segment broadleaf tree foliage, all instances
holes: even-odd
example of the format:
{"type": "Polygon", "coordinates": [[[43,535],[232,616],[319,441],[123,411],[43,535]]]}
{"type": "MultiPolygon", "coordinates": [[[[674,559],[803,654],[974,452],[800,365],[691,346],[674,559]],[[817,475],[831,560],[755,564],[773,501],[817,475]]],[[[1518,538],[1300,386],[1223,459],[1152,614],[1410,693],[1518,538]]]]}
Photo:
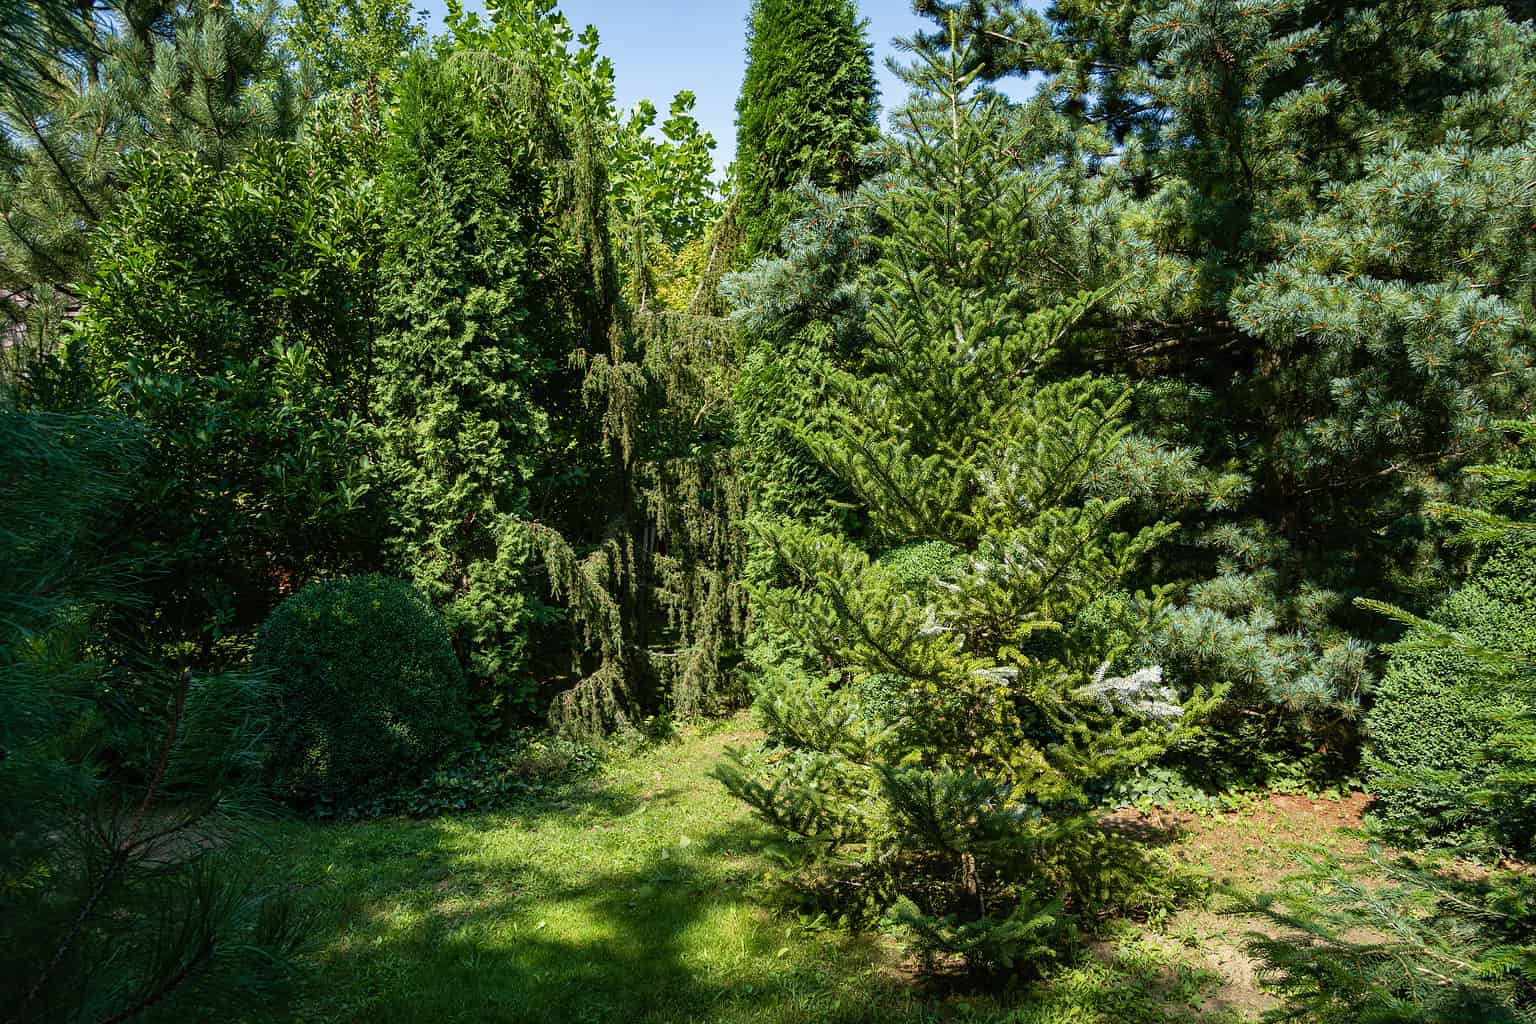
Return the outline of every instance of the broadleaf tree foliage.
{"type": "MultiPolygon", "coordinates": [[[[83,5],[79,33],[34,30],[24,76],[0,87],[0,167],[5,183],[0,199],[0,304],[9,323],[25,325],[12,352],[11,376],[32,357],[44,358],[60,346],[68,317],[80,304],[79,292],[91,270],[90,230],[113,211],[126,178],[125,165],[136,153],[189,154],[217,170],[233,164],[256,140],[291,137],[302,115],[303,97],[278,51],[279,15],[275,3],[191,3],[83,5]]],[[[46,27],[41,15],[29,22],[46,27]]]]}

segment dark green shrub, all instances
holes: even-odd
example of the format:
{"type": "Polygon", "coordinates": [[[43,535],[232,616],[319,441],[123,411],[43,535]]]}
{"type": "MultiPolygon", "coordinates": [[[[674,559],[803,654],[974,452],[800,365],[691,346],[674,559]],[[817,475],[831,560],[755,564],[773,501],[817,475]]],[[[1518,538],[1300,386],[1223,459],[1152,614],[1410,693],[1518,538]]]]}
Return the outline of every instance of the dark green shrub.
{"type": "Polygon", "coordinates": [[[384,795],[394,787],[421,779],[443,754],[470,742],[472,731],[465,680],[444,624],[422,595],[405,581],[373,575],[313,584],[280,605],[261,628],[256,647],[257,665],[272,674],[274,703],[271,773],[276,788],[284,798],[306,805],[348,803],[384,795]]]}
{"type": "MultiPolygon", "coordinates": [[[[1372,741],[1366,763],[1372,788],[1378,793],[1377,817],[1392,839],[1411,842],[1428,837],[1450,843],[1519,840],[1512,832],[1524,831],[1514,821],[1504,821],[1500,806],[1478,798],[1490,773],[1489,748],[1517,707],[1518,698],[1502,681],[1497,669],[1467,652],[1453,647],[1415,648],[1420,631],[1415,630],[1393,656],[1366,723],[1372,741]]],[[[1529,656],[1536,654],[1536,554],[1511,545],[1490,557],[1469,583],[1449,597],[1431,617],[1436,624],[1454,630],[1476,643],[1529,656]]]]}
{"type": "Polygon", "coordinates": [[[928,598],[937,583],[951,580],[961,572],[965,565],[964,553],[953,544],[939,540],[913,542],[888,550],[879,556],[877,563],[897,578],[905,588],[921,598],[928,598]]]}

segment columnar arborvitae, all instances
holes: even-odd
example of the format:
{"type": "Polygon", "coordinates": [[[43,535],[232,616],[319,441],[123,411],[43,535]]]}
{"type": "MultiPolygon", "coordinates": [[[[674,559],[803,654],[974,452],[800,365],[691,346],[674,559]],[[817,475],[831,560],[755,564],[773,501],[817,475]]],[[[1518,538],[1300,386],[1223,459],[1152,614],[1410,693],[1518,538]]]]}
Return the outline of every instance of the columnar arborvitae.
{"type": "Polygon", "coordinates": [[[567,199],[573,190],[602,187],[590,150],[578,152],[540,74],[493,53],[465,49],[442,58],[417,60],[401,81],[384,164],[393,209],[383,273],[382,332],[378,340],[379,471],[392,496],[394,552],[424,592],[441,607],[466,665],[493,707],[526,688],[527,631],[538,605],[531,582],[541,541],[530,528],[550,482],[563,428],[555,413],[574,393],[568,356],[585,343],[598,287],[584,261],[588,226],[577,222],[583,204],[567,199]]]}
{"type": "Polygon", "coordinates": [[[755,0],[750,17],[747,69],[737,104],[738,132],[736,184],[747,248],[755,254],[777,249],[780,234],[800,205],[793,191],[804,180],[831,190],[847,189],[858,181],[858,151],[875,137],[877,96],[868,41],[853,0],[755,0]]]}
{"type": "MultiPolygon", "coordinates": [[[[976,968],[1006,968],[1058,954],[1071,912],[1082,910],[1104,837],[1092,824],[1093,791],[1162,750],[1185,713],[1137,645],[1159,615],[1159,601],[1122,589],[1135,564],[1171,530],[1162,523],[1122,532],[1127,497],[1100,492],[1096,478],[1123,440],[1128,394],[1114,383],[1064,372],[1059,356],[1073,325],[1100,295],[1043,305],[1030,278],[1039,246],[1021,226],[1053,173],[1027,160],[1030,121],[1000,97],[970,91],[966,51],[921,51],[912,79],[922,92],[898,116],[893,172],[859,194],[886,230],[862,240],[873,256],[861,346],[843,363],[818,366],[823,404],[789,429],[847,493],[861,520],[857,537],[819,521],[762,520],[757,527],[781,568],[758,592],[757,614],[772,625],[777,646],[759,659],[759,702],[773,745],[725,765],[725,784],[820,864],[803,880],[858,897],[844,912],[890,914],[926,953],[963,956],[976,968]]],[[[784,266],[765,262],[736,286],[741,295],[784,275],[784,266]]]]}

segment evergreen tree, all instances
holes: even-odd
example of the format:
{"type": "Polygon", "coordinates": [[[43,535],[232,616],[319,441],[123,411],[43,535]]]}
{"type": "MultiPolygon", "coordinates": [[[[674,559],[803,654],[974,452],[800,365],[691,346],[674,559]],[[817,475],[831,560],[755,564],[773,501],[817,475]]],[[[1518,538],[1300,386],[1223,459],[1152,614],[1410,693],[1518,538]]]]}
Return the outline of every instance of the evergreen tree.
{"type": "MultiPolygon", "coordinates": [[[[1492,484],[1477,507],[1444,506],[1436,509],[1460,527],[1463,538],[1485,547],[1476,573],[1427,621],[1381,601],[1361,601],[1362,606],[1412,627],[1394,650],[1382,703],[1371,713],[1377,746],[1372,759],[1373,783],[1382,788],[1381,818],[1390,839],[1406,844],[1467,840],[1528,856],[1532,841],[1531,783],[1536,776],[1536,658],[1529,622],[1536,575],[1529,542],[1536,531],[1536,420],[1501,424],[1518,438],[1518,450],[1502,463],[1473,471],[1492,484]]],[[[1535,1013],[1536,897],[1530,872],[1521,867],[1472,872],[1442,856],[1394,857],[1372,848],[1363,864],[1322,859],[1278,896],[1252,905],[1281,927],[1278,934],[1254,938],[1249,945],[1285,998],[1293,1018],[1328,1022],[1389,1021],[1424,1024],[1527,1021],[1535,1013]]]]}
{"type": "Polygon", "coordinates": [[[62,37],[47,56],[35,55],[27,86],[0,90],[0,302],[10,323],[27,325],[8,355],[26,364],[58,350],[68,315],[79,307],[81,285],[91,273],[90,231],[117,205],[128,159],[135,153],[188,152],[215,168],[229,165],[258,140],[292,134],[297,124],[299,100],[276,51],[277,7],[273,4],[194,3],[112,4],[88,8],[86,44],[62,37]]]}
{"type": "Polygon", "coordinates": [[[461,656],[490,708],[526,699],[528,623],[546,613],[532,592],[530,564],[541,548],[531,521],[547,518],[544,506],[560,484],[557,459],[569,438],[559,413],[576,396],[569,355],[593,338],[607,337],[605,281],[592,275],[586,253],[602,252],[601,223],[581,219],[600,214],[601,166],[589,144],[573,138],[539,73],[485,50],[463,49],[413,63],[400,83],[384,164],[391,204],[378,355],[381,482],[391,495],[395,555],[421,588],[442,609],[461,656]]]}
{"type": "Polygon", "coordinates": [[[114,416],[0,413],[0,642],[0,686],[7,708],[0,720],[0,812],[8,823],[0,840],[0,1016],[19,1024],[137,1019],[153,1009],[171,1017],[242,1013],[267,1004],[300,935],[281,895],[259,888],[225,849],[242,837],[260,803],[254,788],[261,757],[261,679],[245,674],[208,675],[178,672],[110,628],[142,603],[138,583],[157,572],[114,527],[114,508],[132,499],[133,477],[147,465],[143,428],[114,416]]]}
{"type": "Polygon", "coordinates": [[[793,190],[806,180],[823,189],[845,190],[858,182],[858,152],[876,136],[877,95],[869,46],[853,0],[754,0],[749,23],[746,72],[737,104],[738,146],[735,189],[749,254],[777,250],[780,233],[792,218],[799,203],[793,190]]]}
{"type": "MultiPolygon", "coordinates": [[[[1446,563],[1426,503],[1455,496],[1462,467],[1489,453],[1495,419],[1527,412],[1534,392],[1528,220],[1533,33],[1500,4],[1477,7],[1434,0],[1355,4],[1151,0],[1114,6],[1063,2],[1042,17],[1017,4],[923,4],[937,19],[954,16],[985,44],[987,75],[1043,73],[1043,94],[1088,142],[1080,166],[1100,197],[1100,264],[1106,274],[1132,274],[1123,298],[1101,318],[1093,365],[1150,384],[1137,393],[1137,424],[1166,447],[1198,454],[1205,482],[1186,514],[1186,541],[1165,575],[1190,581],[1164,657],[1230,680],[1279,734],[1298,721],[1310,728],[1313,748],[1350,749],[1359,699],[1372,678],[1365,644],[1380,628],[1350,604],[1388,580],[1391,596],[1421,610],[1437,596],[1446,563]]],[[[1219,756],[1232,763],[1264,736],[1249,735],[1219,756]]]]}
{"type": "Polygon", "coordinates": [[[612,69],[591,26],[578,35],[548,0],[523,0],[493,8],[489,22],[451,9],[449,23],[459,46],[537,68],[575,155],[565,193],[572,248],[580,247],[591,286],[590,317],[568,339],[564,360],[581,376],[554,375],[543,389],[551,451],[568,453],[557,470],[551,465],[537,477],[537,521],[526,525],[535,552],[543,556],[526,577],[541,621],[563,619],[572,639],[568,670],[553,660],[554,637],[548,628],[533,628],[532,647],[545,674],[575,677],[551,703],[551,721],[561,729],[590,733],[632,727],[660,710],[688,716],[736,699],[728,671],[745,620],[744,593],[739,585],[741,493],[733,462],[729,395],[735,377],[729,326],[704,310],[663,308],[657,297],[675,250],[699,238],[712,207],[707,138],[688,114],[692,98],[680,93],[660,139],[649,134],[653,116],[647,104],[625,118],[614,105],[612,69]]]}
{"type": "Polygon", "coordinates": [[[1113,383],[1062,373],[1059,357],[1067,333],[1099,295],[1041,307],[1028,271],[1040,249],[1020,225],[1051,173],[1028,161],[1027,123],[1001,96],[970,90],[969,51],[920,49],[910,79],[922,92],[898,115],[893,172],[868,188],[868,200],[890,233],[875,237],[865,343],[849,366],[822,365],[823,413],[793,429],[856,501],[865,525],[856,539],[816,524],[782,520],[758,526],[783,568],[775,585],[762,588],[756,608],[785,641],[762,671],[759,705],[776,747],[732,759],[720,772],[728,787],[812,856],[833,868],[831,888],[859,892],[909,930],[924,952],[962,956],[978,968],[1006,968],[1057,955],[1072,912],[1083,910],[1107,842],[1093,823],[1093,792],[1161,751],[1188,723],[1159,667],[1141,663],[1138,640],[1158,618],[1160,601],[1122,590],[1133,566],[1171,530],[1162,524],[1122,533],[1116,524],[1127,498],[1095,493],[1094,477],[1123,440],[1127,394],[1113,383]]]}
{"type": "Polygon", "coordinates": [[[120,524],[163,568],[141,588],[150,612],[139,617],[147,646],[166,645],[184,663],[206,668],[241,652],[218,650],[221,640],[250,635],[284,593],[318,575],[353,570],[374,561],[379,532],[371,502],[368,439],[374,380],[373,323],[381,233],[373,185],[328,156],[317,134],[315,147],[268,142],[222,173],[186,152],[139,158],[118,207],[97,231],[97,275],[85,286],[65,380],[82,378],[84,396],[148,426],[152,456],[120,524]]]}

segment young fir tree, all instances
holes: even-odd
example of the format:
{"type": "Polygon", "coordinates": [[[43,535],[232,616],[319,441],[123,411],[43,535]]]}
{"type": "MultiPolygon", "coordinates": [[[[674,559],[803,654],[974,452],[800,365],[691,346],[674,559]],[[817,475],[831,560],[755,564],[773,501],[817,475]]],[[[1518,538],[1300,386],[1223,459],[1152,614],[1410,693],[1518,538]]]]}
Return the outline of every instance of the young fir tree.
{"type": "Polygon", "coordinates": [[[877,94],[869,46],[853,0],[755,0],[750,16],[745,77],[737,104],[738,144],[735,191],[748,254],[776,251],[780,233],[797,211],[796,187],[806,180],[824,189],[845,190],[858,182],[858,152],[876,137],[877,94]]]}
{"type": "Polygon", "coordinates": [[[862,895],[909,929],[923,952],[962,956],[977,968],[1008,968],[1059,953],[1072,911],[1083,911],[1107,842],[1093,821],[1093,791],[1155,755],[1188,723],[1158,667],[1139,662],[1135,647],[1159,614],[1160,602],[1121,589],[1137,562],[1171,531],[1166,524],[1121,533],[1116,523],[1127,499],[1093,493],[1093,479],[1122,440],[1128,396],[1112,382],[1055,373],[1063,340],[1097,295],[1041,307],[1028,278],[1040,249],[1019,227],[1051,172],[1027,161],[1026,122],[1001,97],[972,90],[968,50],[921,48],[909,79],[921,92],[898,116],[893,172],[867,191],[889,233],[870,240],[876,254],[864,346],[852,367],[825,366],[823,415],[796,428],[806,445],[854,497],[866,526],[857,540],[816,523],[781,520],[758,527],[783,566],[777,584],[760,591],[756,611],[786,638],[776,660],[763,666],[759,704],[775,746],[735,757],[720,770],[726,786],[830,871],[831,886],[862,895]]]}
{"type": "Polygon", "coordinates": [[[1082,171],[1102,199],[1101,264],[1107,274],[1134,272],[1119,301],[1101,319],[1096,365],[1149,384],[1138,391],[1135,420],[1162,444],[1197,453],[1213,489],[1182,515],[1189,529],[1166,576],[1191,582],[1168,639],[1167,658],[1229,680],[1252,696],[1233,724],[1272,722],[1212,757],[1262,763],[1243,752],[1303,721],[1312,728],[1311,748],[1350,749],[1358,701],[1372,679],[1365,644],[1380,628],[1350,604],[1354,596],[1382,593],[1423,610],[1444,580],[1439,531],[1424,509],[1460,489],[1458,469],[1489,453],[1495,419],[1529,411],[1536,380],[1533,366],[1529,172],[1536,36],[1506,8],[1430,0],[1357,4],[1146,0],[1120,5],[1058,3],[1044,16],[1013,4],[925,3],[936,17],[955,12],[987,50],[986,75],[1042,72],[1045,95],[1090,143],[1082,171]]]}

